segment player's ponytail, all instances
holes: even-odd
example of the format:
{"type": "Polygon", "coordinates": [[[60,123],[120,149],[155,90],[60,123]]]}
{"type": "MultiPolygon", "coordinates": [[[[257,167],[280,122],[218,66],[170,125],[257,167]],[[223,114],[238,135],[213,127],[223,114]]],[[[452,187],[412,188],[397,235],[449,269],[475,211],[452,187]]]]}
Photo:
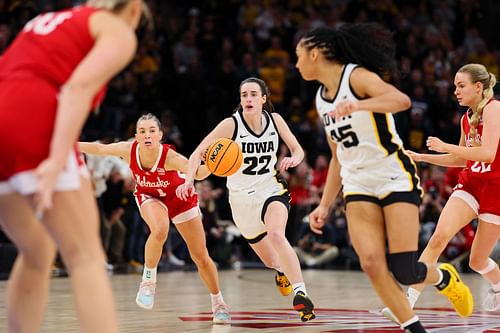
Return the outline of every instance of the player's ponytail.
{"type": "Polygon", "coordinates": [[[396,68],[395,53],[395,46],[391,32],[380,25],[376,23],[345,23],[336,28],[322,27],[313,30],[305,34],[300,40],[299,44],[309,50],[317,47],[327,60],[343,64],[352,63],[360,65],[371,71],[383,76],[394,72],[396,68]]]}

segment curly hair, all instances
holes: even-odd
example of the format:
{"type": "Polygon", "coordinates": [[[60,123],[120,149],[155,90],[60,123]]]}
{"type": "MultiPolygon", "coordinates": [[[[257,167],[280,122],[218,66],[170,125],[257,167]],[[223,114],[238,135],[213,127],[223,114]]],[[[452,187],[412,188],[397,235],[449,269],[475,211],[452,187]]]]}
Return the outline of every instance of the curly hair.
{"type": "Polygon", "coordinates": [[[376,73],[381,76],[394,72],[396,68],[395,53],[395,45],[392,37],[392,33],[377,23],[345,23],[336,28],[321,27],[313,30],[305,34],[301,39],[299,43],[304,47],[309,50],[317,48],[321,51],[327,60],[337,62],[342,64],[353,63],[360,65],[371,71],[376,73]]]}

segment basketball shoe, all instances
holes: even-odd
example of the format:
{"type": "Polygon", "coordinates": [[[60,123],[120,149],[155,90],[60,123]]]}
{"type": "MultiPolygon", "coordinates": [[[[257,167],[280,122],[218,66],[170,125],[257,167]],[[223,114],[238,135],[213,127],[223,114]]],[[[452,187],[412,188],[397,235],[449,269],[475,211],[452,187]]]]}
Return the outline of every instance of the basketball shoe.
{"type": "Polygon", "coordinates": [[[303,292],[299,291],[294,297],[293,301],[293,305],[294,309],[300,313],[300,317],[303,322],[311,320],[315,318],[314,310],[314,306],[311,300],[303,292]]]}
{"type": "Polygon", "coordinates": [[[484,310],[489,311],[500,311],[500,292],[495,292],[492,288],[488,288],[488,293],[484,302],[483,306],[484,310]]]}
{"type": "Polygon", "coordinates": [[[216,324],[230,324],[231,320],[231,319],[228,306],[223,302],[214,305],[213,308],[213,323],[216,324]]]}
{"type": "Polygon", "coordinates": [[[281,295],[286,296],[290,295],[292,292],[292,287],[287,277],[282,273],[278,273],[277,271],[275,278],[275,282],[278,289],[281,294],[281,295]]]}
{"type": "Polygon", "coordinates": [[[140,307],[144,309],[152,309],[154,304],[154,295],[155,293],[156,283],[147,281],[142,281],[136,298],[136,304],[140,307]]]}
{"type": "Polygon", "coordinates": [[[453,306],[455,310],[459,315],[463,317],[467,317],[471,315],[473,310],[473,298],[471,293],[469,289],[461,279],[453,265],[445,263],[439,265],[439,269],[447,272],[451,275],[448,283],[445,287],[438,286],[438,292],[444,295],[449,299],[453,306]]]}

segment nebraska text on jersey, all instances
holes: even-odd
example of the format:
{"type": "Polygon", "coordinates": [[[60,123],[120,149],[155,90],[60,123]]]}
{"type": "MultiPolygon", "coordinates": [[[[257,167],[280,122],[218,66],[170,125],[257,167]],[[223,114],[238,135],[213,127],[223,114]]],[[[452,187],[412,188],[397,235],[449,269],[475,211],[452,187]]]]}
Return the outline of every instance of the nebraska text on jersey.
{"type": "Polygon", "coordinates": [[[157,181],[153,182],[151,181],[147,181],[145,176],[134,175],[136,176],[136,182],[138,186],[143,187],[156,188],[163,187],[167,187],[171,184],[169,183],[171,182],[163,180],[158,177],[157,176],[157,181]]]}

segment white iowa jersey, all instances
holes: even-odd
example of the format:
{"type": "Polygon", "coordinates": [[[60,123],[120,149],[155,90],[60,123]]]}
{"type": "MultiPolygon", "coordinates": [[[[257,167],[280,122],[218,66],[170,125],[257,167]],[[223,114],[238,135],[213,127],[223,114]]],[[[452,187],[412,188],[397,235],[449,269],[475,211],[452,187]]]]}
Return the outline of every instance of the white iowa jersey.
{"type": "Polygon", "coordinates": [[[262,112],[262,118],[263,130],[261,134],[256,134],[248,125],[243,118],[242,111],[237,111],[232,116],[235,122],[235,129],[232,139],[241,147],[243,155],[243,163],[239,170],[234,174],[227,177],[227,186],[230,191],[252,190],[262,184],[270,185],[281,183],[276,176],[277,172],[276,168],[279,145],[279,134],[273,119],[269,113],[265,111],[262,112]]]}
{"type": "MultiPolygon", "coordinates": [[[[336,96],[331,100],[327,100],[324,96],[324,85],[318,89],[316,97],[316,107],[325,129],[326,133],[337,145],[337,150],[336,154],[343,171],[352,171],[361,170],[381,163],[388,156],[402,148],[402,142],[396,131],[394,120],[392,114],[375,113],[368,111],[357,111],[346,117],[344,117],[337,122],[327,114],[334,110],[337,103],[343,100],[352,100],[356,101],[361,99],[352,91],[349,81],[352,70],[358,66],[354,64],[347,64],[343,70],[339,87],[336,96]]],[[[341,172],[343,177],[345,172],[341,172]]]]}

